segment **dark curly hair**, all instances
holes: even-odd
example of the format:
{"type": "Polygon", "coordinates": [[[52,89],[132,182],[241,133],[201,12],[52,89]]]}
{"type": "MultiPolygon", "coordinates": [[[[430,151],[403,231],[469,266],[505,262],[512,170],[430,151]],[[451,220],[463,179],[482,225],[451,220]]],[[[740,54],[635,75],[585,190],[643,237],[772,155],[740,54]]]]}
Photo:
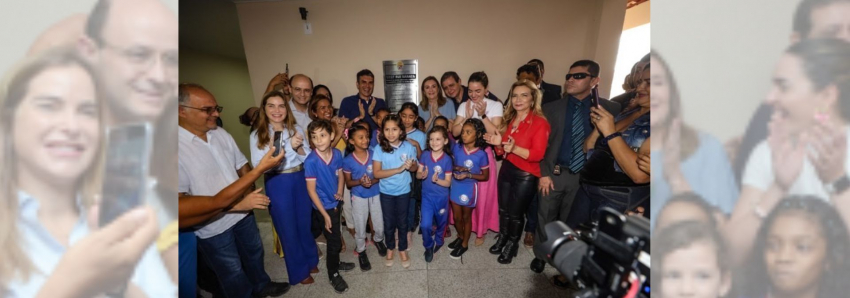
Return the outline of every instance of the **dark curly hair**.
{"type": "Polygon", "coordinates": [[[812,219],[816,220],[821,229],[819,235],[826,240],[827,248],[824,264],[828,264],[827,268],[818,281],[818,297],[846,297],[847,283],[850,278],[850,263],[847,256],[850,255],[850,237],[844,221],[840,215],[833,206],[816,197],[810,196],[793,196],[781,200],[765,219],[756,238],[749,265],[745,267],[747,280],[744,284],[750,285],[747,289],[747,297],[754,297],[763,296],[768,289],[773,287],[773,283],[770,278],[764,256],[767,249],[767,241],[768,233],[779,217],[790,213],[802,211],[812,219]]]}
{"type": "MultiPolygon", "coordinates": [[[[476,118],[469,118],[464,122],[463,126],[471,125],[475,129],[476,133],[475,142],[475,146],[483,150],[489,145],[486,142],[483,137],[486,132],[486,128],[481,120],[476,118]]],[[[459,143],[463,144],[462,137],[459,143]]],[[[462,131],[461,134],[462,136],[462,131]]]]}
{"type": "MultiPolygon", "coordinates": [[[[399,139],[402,142],[406,140],[406,133],[400,118],[397,114],[388,114],[383,120],[381,124],[382,129],[386,129],[386,123],[389,121],[394,121],[399,128],[400,132],[399,139]]],[[[390,144],[390,142],[385,138],[385,133],[380,133],[378,139],[379,145],[384,152],[389,153],[393,153],[394,149],[390,144]]]]}
{"type": "Polygon", "coordinates": [[[352,124],[352,125],[347,131],[347,136],[346,136],[348,140],[346,144],[346,154],[349,154],[355,150],[355,147],[351,144],[351,140],[354,135],[357,131],[365,131],[366,133],[367,139],[371,140],[371,132],[369,128],[369,124],[363,120],[361,120],[352,124]],[[361,124],[366,123],[365,127],[361,124]]]}

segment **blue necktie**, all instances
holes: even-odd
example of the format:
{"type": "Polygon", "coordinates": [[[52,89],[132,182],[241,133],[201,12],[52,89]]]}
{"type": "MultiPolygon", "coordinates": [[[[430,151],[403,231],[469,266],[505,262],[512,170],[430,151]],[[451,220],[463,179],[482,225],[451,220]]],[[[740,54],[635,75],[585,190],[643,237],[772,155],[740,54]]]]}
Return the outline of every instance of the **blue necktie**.
{"type": "Polygon", "coordinates": [[[572,173],[578,173],[583,167],[585,160],[585,155],[582,148],[584,143],[585,136],[585,132],[583,123],[584,117],[582,117],[582,105],[580,104],[574,106],[574,110],[572,116],[572,128],[571,141],[572,139],[571,157],[569,163],[569,168],[572,173]]]}

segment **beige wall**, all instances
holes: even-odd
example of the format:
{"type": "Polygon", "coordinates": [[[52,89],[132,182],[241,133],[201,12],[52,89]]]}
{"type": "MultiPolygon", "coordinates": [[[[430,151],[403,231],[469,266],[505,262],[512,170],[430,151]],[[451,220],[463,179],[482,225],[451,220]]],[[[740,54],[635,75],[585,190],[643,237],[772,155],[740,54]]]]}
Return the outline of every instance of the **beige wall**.
{"type": "Polygon", "coordinates": [[[224,107],[221,116],[225,129],[233,136],[238,146],[245,156],[250,159],[249,142],[249,128],[239,123],[238,118],[247,108],[254,105],[253,98],[247,66],[244,60],[238,60],[199,52],[188,49],[180,48],[180,71],[179,75],[181,83],[199,83],[214,95],[219,105],[224,107]]]}
{"type": "Polygon", "coordinates": [[[623,31],[645,24],[650,23],[651,7],[650,8],[651,0],[638,5],[626,10],[625,19],[623,25],[623,31]]]}
{"type": "MultiPolygon", "coordinates": [[[[561,85],[571,63],[578,59],[593,58],[602,64],[603,80],[609,81],[612,75],[625,9],[624,1],[551,0],[529,1],[495,0],[446,1],[368,0],[306,0],[294,1],[238,3],[237,7],[255,102],[273,75],[284,70],[285,64],[289,62],[291,73],[304,73],[312,77],[315,83],[328,85],[335,96],[337,107],[342,98],[356,93],[355,75],[360,69],[369,68],[377,75],[375,94],[383,98],[382,60],[419,59],[421,78],[431,75],[438,77],[445,71],[456,70],[464,82],[473,71],[484,70],[490,78],[490,90],[503,99],[514,80],[516,69],[534,57],[545,61],[547,71],[544,78],[548,82],[561,85]],[[304,35],[298,7],[305,7],[309,10],[308,20],[313,28],[313,35],[304,35]]],[[[602,95],[607,95],[610,84],[603,83],[602,95]]]]}

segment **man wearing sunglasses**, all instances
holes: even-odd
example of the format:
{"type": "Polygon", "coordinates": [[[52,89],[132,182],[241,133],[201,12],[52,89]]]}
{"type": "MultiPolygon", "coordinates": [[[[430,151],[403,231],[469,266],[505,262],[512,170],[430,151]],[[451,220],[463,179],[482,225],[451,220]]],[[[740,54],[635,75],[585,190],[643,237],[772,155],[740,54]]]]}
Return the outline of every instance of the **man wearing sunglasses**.
{"type": "MultiPolygon", "coordinates": [[[[546,240],[544,228],[546,224],[555,221],[566,222],[574,199],[579,187],[579,175],[586,157],[583,147],[585,139],[593,130],[590,120],[591,89],[600,83],[600,67],[596,62],[589,60],[581,60],[572,64],[566,77],[566,96],[543,106],[543,111],[550,124],[551,130],[547,149],[541,163],[541,177],[538,184],[539,198],[537,234],[534,240],[536,246],[546,240]]],[[[600,98],[598,104],[614,115],[618,115],[621,109],[619,104],[600,98]]],[[[538,273],[543,271],[546,262],[541,258],[535,258],[531,264],[531,269],[538,273]]],[[[565,289],[567,282],[563,275],[554,277],[554,284],[565,289]]]]}

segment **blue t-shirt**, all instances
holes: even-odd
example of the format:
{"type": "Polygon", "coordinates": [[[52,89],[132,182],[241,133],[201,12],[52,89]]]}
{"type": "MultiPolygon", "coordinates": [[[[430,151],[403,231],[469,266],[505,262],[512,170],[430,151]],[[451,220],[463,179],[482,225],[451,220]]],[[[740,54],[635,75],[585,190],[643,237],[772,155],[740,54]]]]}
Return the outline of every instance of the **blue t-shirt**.
{"type": "MultiPolygon", "coordinates": [[[[310,153],[304,162],[306,180],[312,180],[316,181],[316,191],[319,198],[323,205],[324,209],[332,209],[336,207],[338,203],[334,196],[338,190],[338,179],[343,162],[342,154],[333,147],[331,160],[327,161],[323,160],[316,150],[310,153]]],[[[318,209],[315,203],[313,208],[318,209]]]]}
{"type": "Polygon", "coordinates": [[[378,139],[379,130],[374,130],[371,135],[370,146],[369,144],[370,151],[374,149],[375,147],[379,146],[378,139]]]}
{"type": "Polygon", "coordinates": [[[445,175],[452,175],[452,158],[444,151],[439,158],[435,160],[432,155],[432,152],[429,150],[422,153],[420,160],[420,165],[427,167],[428,172],[427,176],[422,183],[422,199],[437,198],[447,198],[449,195],[449,188],[441,186],[431,180],[434,173],[438,173],[437,178],[441,180],[445,179],[445,175]]]}
{"type": "Polygon", "coordinates": [[[420,151],[424,151],[426,148],[426,137],[425,133],[417,129],[415,129],[412,131],[407,133],[407,138],[410,139],[414,140],[419,143],[420,151]]]}
{"type": "MultiPolygon", "coordinates": [[[[404,159],[411,159],[416,160],[416,150],[414,146],[407,141],[403,141],[398,147],[393,147],[394,150],[390,153],[384,152],[380,146],[375,147],[373,151],[373,161],[378,161],[382,163],[381,168],[385,170],[401,167],[404,163],[404,159]]],[[[398,196],[411,192],[410,185],[412,181],[410,173],[403,172],[381,179],[380,193],[394,196],[398,196]]]]}
{"type": "MultiPolygon", "coordinates": [[[[488,158],[484,150],[477,148],[471,151],[467,151],[463,144],[457,143],[452,150],[454,158],[453,165],[459,167],[464,167],[472,174],[480,174],[489,167],[488,158]]],[[[473,207],[476,205],[478,192],[477,187],[477,180],[470,177],[463,180],[457,180],[453,178],[452,185],[450,192],[450,199],[458,205],[473,207]]]]}
{"type": "Polygon", "coordinates": [[[372,152],[367,152],[367,158],[362,162],[357,158],[353,152],[343,159],[343,172],[350,174],[352,180],[359,180],[365,175],[372,179],[374,184],[369,188],[364,187],[359,185],[352,188],[351,191],[352,195],[362,198],[369,198],[379,194],[379,185],[374,181],[372,152]]]}

